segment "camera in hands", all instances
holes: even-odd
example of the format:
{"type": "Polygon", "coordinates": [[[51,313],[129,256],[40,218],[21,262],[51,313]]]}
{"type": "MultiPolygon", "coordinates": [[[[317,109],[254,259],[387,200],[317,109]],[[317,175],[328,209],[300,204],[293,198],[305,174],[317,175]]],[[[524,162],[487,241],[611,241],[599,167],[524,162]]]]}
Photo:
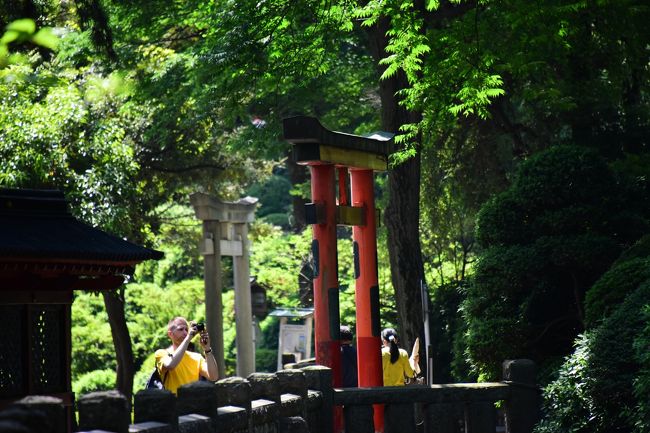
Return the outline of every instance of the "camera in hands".
{"type": "Polygon", "coordinates": [[[196,328],[198,332],[203,332],[205,329],[205,324],[201,322],[200,322],[196,324],[196,328]]]}

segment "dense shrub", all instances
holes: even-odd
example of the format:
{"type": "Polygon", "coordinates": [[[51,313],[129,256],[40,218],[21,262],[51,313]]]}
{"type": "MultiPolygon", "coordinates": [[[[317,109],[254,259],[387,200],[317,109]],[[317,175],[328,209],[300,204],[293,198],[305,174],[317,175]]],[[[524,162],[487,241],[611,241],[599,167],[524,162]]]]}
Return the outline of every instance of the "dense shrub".
{"type": "Polygon", "coordinates": [[[650,278],[650,259],[646,258],[634,258],[628,261],[618,262],[600,278],[598,282],[587,292],[585,302],[585,323],[588,328],[594,326],[602,320],[606,318],[611,312],[627,295],[638,287],[640,283],[650,278]]]}
{"type": "Polygon", "coordinates": [[[114,370],[95,370],[81,375],[72,385],[72,390],[77,396],[97,391],[103,391],[115,389],[116,378],[116,374],[114,370]]]}
{"type": "Polygon", "coordinates": [[[256,365],[255,372],[275,372],[277,369],[277,357],[278,353],[277,349],[258,348],[255,355],[256,357],[256,365]]]}
{"type": "Polygon", "coordinates": [[[645,326],[640,335],[634,342],[635,357],[641,366],[639,374],[634,381],[634,395],[639,403],[632,415],[636,423],[636,429],[638,433],[650,431],[650,306],[646,305],[643,310],[643,318],[645,326]]]}
{"type": "Polygon", "coordinates": [[[648,310],[650,303],[650,281],[646,281],[625,299],[615,311],[596,328],[578,340],[575,352],[566,361],[560,370],[559,378],[545,388],[544,403],[545,416],[536,429],[537,433],[565,432],[590,433],[645,431],[648,424],[648,402],[650,398],[647,362],[650,358],[650,316],[648,310]]]}
{"type": "Polygon", "coordinates": [[[558,146],[536,154],[521,165],[510,188],[486,203],[477,216],[476,235],[482,249],[462,309],[467,322],[467,349],[472,366],[486,379],[498,379],[501,361],[506,358],[524,357],[534,359],[545,372],[549,365],[571,352],[574,338],[584,330],[584,299],[587,291],[627,247],[645,233],[647,224],[644,217],[627,210],[625,190],[603,160],[594,152],[581,147],[558,146]]]}
{"type": "Polygon", "coordinates": [[[114,346],[102,295],[90,293],[76,292],[74,301],[72,305],[72,364],[71,368],[73,382],[83,374],[99,370],[115,370],[116,364],[114,353],[114,346]]]}
{"type": "Polygon", "coordinates": [[[464,348],[466,344],[463,337],[467,327],[460,314],[459,308],[466,295],[466,283],[461,281],[448,283],[437,287],[433,290],[433,297],[431,303],[431,324],[432,328],[431,339],[434,351],[433,362],[434,382],[438,383],[461,382],[468,382],[476,378],[471,375],[469,366],[465,358],[464,348]]]}

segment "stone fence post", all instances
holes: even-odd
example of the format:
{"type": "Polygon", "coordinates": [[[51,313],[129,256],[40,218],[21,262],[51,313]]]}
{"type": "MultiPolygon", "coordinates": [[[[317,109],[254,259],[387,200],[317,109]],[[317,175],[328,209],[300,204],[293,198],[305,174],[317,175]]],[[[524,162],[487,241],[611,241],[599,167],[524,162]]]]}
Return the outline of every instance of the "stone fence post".
{"type": "Polygon", "coordinates": [[[144,389],[135,394],[134,399],[134,423],[133,427],[138,431],[145,431],[153,429],[157,432],[166,432],[173,433],[178,431],[178,419],[176,406],[177,400],[173,393],[167,390],[153,389],[144,389]]]}
{"type": "Polygon", "coordinates": [[[277,376],[271,373],[252,373],[247,377],[250,383],[252,404],[251,423],[254,430],[256,426],[268,426],[273,425],[276,431],[279,429],[279,424],[281,401],[281,392],[277,376]]]}
{"type": "Polygon", "coordinates": [[[62,400],[58,398],[47,396],[27,396],[11,405],[0,413],[0,432],[51,433],[66,433],[68,430],[68,422],[65,409],[62,400]]]}
{"type": "Polygon", "coordinates": [[[510,385],[511,390],[510,395],[505,404],[505,415],[506,433],[532,433],[534,427],[540,418],[541,396],[541,391],[536,384],[536,366],[533,361],[526,359],[519,359],[517,360],[507,360],[503,362],[503,381],[510,385]]]}
{"type": "Polygon", "coordinates": [[[252,393],[251,386],[248,380],[240,377],[231,377],[219,380],[215,385],[216,387],[217,400],[219,405],[218,412],[218,433],[224,433],[251,431],[251,407],[252,393]]]}
{"type": "Polygon", "coordinates": [[[304,373],[300,369],[294,370],[281,370],[276,373],[280,389],[283,394],[281,405],[280,413],[282,417],[289,417],[296,416],[306,418],[306,407],[308,395],[307,381],[304,373]]]}
{"type": "MultiPolygon", "coordinates": [[[[315,413],[309,410],[307,414],[307,421],[310,433],[331,433],[333,430],[333,425],[334,407],[333,402],[334,394],[332,384],[332,373],[330,368],[318,365],[304,367],[302,370],[305,376],[306,385],[309,390],[315,390],[321,393],[321,403],[319,413],[315,413]]],[[[309,400],[313,399],[308,396],[309,400]]]]}
{"type": "Polygon", "coordinates": [[[83,395],[78,399],[77,404],[79,415],[79,432],[87,432],[93,430],[102,430],[117,433],[129,433],[130,415],[129,404],[125,396],[116,390],[108,391],[95,392],[83,395]]]}
{"type": "Polygon", "coordinates": [[[204,432],[213,432],[216,426],[216,420],[218,412],[218,401],[216,387],[214,383],[207,381],[196,381],[184,385],[178,388],[177,405],[177,410],[179,427],[179,431],[204,432]]]}

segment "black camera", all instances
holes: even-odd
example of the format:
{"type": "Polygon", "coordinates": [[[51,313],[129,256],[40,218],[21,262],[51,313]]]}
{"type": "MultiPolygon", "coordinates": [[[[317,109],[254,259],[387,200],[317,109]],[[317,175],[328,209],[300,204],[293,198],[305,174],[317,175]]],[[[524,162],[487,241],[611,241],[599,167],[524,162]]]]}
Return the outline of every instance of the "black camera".
{"type": "Polygon", "coordinates": [[[200,322],[196,324],[196,328],[198,332],[200,332],[204,331],[205,327],[204,323],[200,322]]]}

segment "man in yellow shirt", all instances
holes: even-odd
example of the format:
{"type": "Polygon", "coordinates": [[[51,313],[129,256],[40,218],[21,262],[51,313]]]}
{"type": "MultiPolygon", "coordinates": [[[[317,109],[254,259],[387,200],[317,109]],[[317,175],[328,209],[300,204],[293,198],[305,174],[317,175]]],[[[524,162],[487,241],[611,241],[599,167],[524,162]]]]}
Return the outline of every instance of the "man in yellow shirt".
{"type": "Polygon", "coordinates": [[[210,346],[209,334],[204,329],[200,331],[195,323],[189,324],[185,318],[177,317],[169,321],[167,334],[173,344],[169,348],[156,351],[155,356],[156,367],[160,374],[165,388],[175,394],[180,386],[197,380],[204,376],[207,380],[214,381],[218,380],[218,371],[216,361],[210,346]],[[200,344],[207,358],[204,358],[201,354],[187,350],[190,342],[198,334],[200,334],[200,344]]]}

